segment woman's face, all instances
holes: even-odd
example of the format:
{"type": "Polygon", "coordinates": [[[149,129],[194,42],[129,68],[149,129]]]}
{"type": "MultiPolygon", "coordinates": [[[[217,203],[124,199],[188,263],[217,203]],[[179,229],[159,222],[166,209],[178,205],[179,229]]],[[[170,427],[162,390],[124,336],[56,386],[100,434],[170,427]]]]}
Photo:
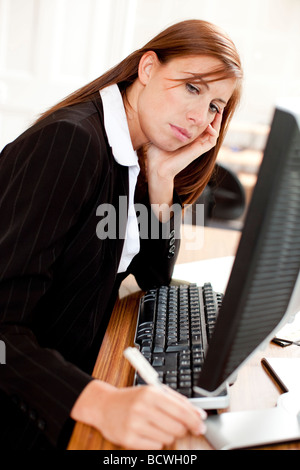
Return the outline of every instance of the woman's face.
{"type": "Polygon", "coordinates": [[[209,124],[213,122],[217,114],[224,109],[236,86],[236,79],[228,79],[206,83],[204,80],[200,81],[193,78],[195,74],[203,74],[218,69],[222,64],[215,58],[203,56],[194,56],[174,59],[163,65],[159,62],[155,53],[149,52],[143,56],[140,63],[139,76],[140,86],[136,106],[138,124],[135,130],[136,144],[149,142],[166,151],[173,151],[192,142],[204,132],[209,124]]]}

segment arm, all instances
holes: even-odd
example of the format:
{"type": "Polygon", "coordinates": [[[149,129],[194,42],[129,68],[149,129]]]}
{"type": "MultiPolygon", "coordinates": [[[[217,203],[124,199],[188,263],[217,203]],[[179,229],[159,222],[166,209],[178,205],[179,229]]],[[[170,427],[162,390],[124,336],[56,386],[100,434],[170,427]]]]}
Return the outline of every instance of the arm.
{"type": "Polygon", "coordinates": [[[134,259],[130,266],[130,270],[135,276],[140,287],[144,290],[157,285],[169,284],[180,246],[180,230],[182,211],[180,199],[174,190],[174,179],[176,175],[198,157],[209,150],[216,144],[221,124],[222,116],[220,112],[216,117],[213,123],[209,125],[205,132],[192,143],[173,152],[164,151],[150,144],[147,151],[147,162],[148,198],[147,205],[149,213],[148,224],[149,228],[147,237],[140,240],[141,245],[140,252],[134,259]],[[154,230],[155,234],[160,233],[159,237],[153,236],[151,230],[159,225],[159,230],[154,230]]]}
{"type": "Polygon", "coordinates": [[[169,284],[180,247],[180,230],[182,214],[182,206],[181,201],[176,192],[174,191],[171,207],[165,205],[159,206],[151,205],[148,197],[142,202],[147,212],[145,225],[147,229],[140,234],[140,251],[134,258],[129,266],[129,270],[135,277],[142,290],[146,290],[152,287],[169,284]],[[162,206],[165,223],[159,220],[159,214],[162,206]]]}
{"type": "Polygon", "coordinates": [[[218,113],[214,120],[200,136],[191,143],[172,152],[165,151],[156,147],[152,144],[149,145],[147,153],[147,171],[149,194],[150,203],[156,207],[161,205],[166,207],[166,213],[163,212],[159,213],[156,208],[156,216],[163,222],[168,221],[168,214],[167,205],[171,206],[173,202],[174,178],[194,160],[208,151],[216,145],[221,125],[222,117],[222,113],[218,113]]]}
{"type": "Polygon", "coordinates": [[[81,421],[92,426],[101,432],[106,439],[127,449],[144,450],[151,450],[160,449],[166,445],[171,445],[174,439],[182,437],[189,431],[196,436],[205,433],[205,426],[202,420],[206,418],[206,413],[192,406],[188,399],[169,389],[162,390],[156,387],[150,386],[132,387],[119,389],[98,380],[94,380],[84,390],[76,402],[71,412],[71,417],[77,421],[81,421]]]}
{"type": "MultiPolygon", "coordinates": [[[[117,389],[96,379],[86,387],[76,402],[71,412],[73,419],[86,423],[96,428],[110,441],[131,449],[160,449],[165,445],[170,445],[175,438],[182,437],[188,430],[197,436],[205,432],[205,426],[201,420],[206,417],[201,410],[194,409],[186,398],[170,390],[166,393],[156,388],[147,386],[122,389],[117,389]],[[101,403],[101,406],[93,407],[92,403],[101,403]]],[[[141,240],[141,250],[131,263],[130,270],[136,277],[141,287],[145,289],[156,284],[169,283],[179,247],[179,241],[176,233],[179,229],[177,212],[170,220],[170,206],[176,202],[180,208],[180,202],[174,191],[174,178],[178,171],[195,158],[208,149],[215,140],[217,132],[212,128],[206,137],[209,142],[206,146],[204,140],[182,151],[171,155],[153,148],[148,155],[148,188],[149,198],[145,205],[150,208],[148,222],[156,220],[161,234],[166,234],[165,238],[161,237],[155,238],[147,237],[141,240]],[[170,239],[175,239],[172,245],[175,249],[170,251],[170,239]],[[174,157],[176,157],[176,165],[174,166],[174,157]],[[172,174],[170,164],[174,168],[172,174]]]]}
{"type": "Polygon", "coordinates": [[[91,377],[68,362],[55,350],[40,346],[34,330],[36,316],[42,319],[43,311],[39,307],[39,302],[52,285],[56,263],[64,249],[69,230],[75,223],[94,185],[95,163],[93,144],[87,132],[72,124],[63,122],[54,124],[31,131],[4,150],[0,160],[0,187],[3,188],[0,199],[0,241],[0,339],[5,342],[7,355],[6,364],[0,368],[0,388],[11,398],[16,398],[27,406],[28,414],[33,411],[37,414],[39,423],[44,423],[43,429],[50,442],[55,443],[75,401],[84,387],[91,381],[91,377]],[[84,188],[90,188],[85,194],[84,188]]]}

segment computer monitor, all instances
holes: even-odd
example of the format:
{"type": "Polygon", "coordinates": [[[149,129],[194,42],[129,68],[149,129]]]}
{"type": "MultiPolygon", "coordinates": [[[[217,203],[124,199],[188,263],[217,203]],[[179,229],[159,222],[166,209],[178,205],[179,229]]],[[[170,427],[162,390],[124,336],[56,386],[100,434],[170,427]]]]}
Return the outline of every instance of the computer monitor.
{"type": "Polygon", "coordinates": [[[299,273],[300,263],[300,99],[298,112],[280,105],[276,108],[257,181],[248,210],[242,234],[213,335],[209,345],[201,374],[195,391],[203,395],[216,395],[223,389],[225,384],[233,380],[238,370],[255,351],[271,339],[288,317],[300,310],[300,277],[299,273]]]}

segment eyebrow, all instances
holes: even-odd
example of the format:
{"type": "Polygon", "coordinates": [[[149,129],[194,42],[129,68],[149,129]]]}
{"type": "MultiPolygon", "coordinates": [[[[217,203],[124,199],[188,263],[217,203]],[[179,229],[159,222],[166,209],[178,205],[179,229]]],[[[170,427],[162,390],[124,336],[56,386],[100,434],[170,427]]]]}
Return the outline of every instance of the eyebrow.
{"type": "Polygon", "coordinates": [[[220,98],[216,98],[215,100],[214,98],[214,101],[218,101],[224,104],[225,104],[225,107],[228,103],[228,102],[220,98]]]}
{"type": "Polygon", "coordinates": [[[200,76],[196,73],[190,72],[186,72],[193,76],[193,78],[195,82],[199,82],[203,85],[208,89],[209,89],[209,86],[207,82],[200,76]]]}
{"type": "MultiPolygon", "coordinates": [[[[209,84],[208,82],[201,77],[198,76],[195,81],[198,81],[207,88],[208,91],[210,89],[209,84]]],[[[220,98],[215,98],[214,101],[218,101],[222,103],[226,106],[228,103],[228,102],[220,98]]],[[[196,74],[189,72],[192,75],[196,76],[196,74]]]]}
{"type": "MultiPolygon", "coordinates": [[[[192,72],[183,72],[186,73],[192,76],[190,77],[193,78],[193,81],[198,82],[199,82],[209,90],[210,88],[208,82],[201,77],[198,73],[192,72]]],[[[228,102],[220,98],[215,98],[214,101],[218,101],[227,106],[228,102]]],[[[186,78],[185,81],[188,81],[186,78]]]]}

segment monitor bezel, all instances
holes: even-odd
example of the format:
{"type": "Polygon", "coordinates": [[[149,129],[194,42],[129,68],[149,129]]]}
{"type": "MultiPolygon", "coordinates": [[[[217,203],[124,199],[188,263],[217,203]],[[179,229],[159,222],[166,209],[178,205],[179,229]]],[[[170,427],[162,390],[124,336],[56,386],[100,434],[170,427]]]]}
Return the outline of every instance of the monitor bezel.
{"type": "Polygon", "coordinates": [[[237,326],[241,317],[240,311],[243,307],[243,303],[249,284],[252,279],[262,243],[265,235],[267,219],[269,215],[269,208],[277,188],[277,181],[281,176],[282,167],[285,163],[282,157],[288,151],[295,132],[295,124],[299,132],[299,117],[286,109],[276,107],[269,135],[265,149],[264,155],[246,217],[245,223],[233,266],[224,296],[223,302],[212,340],[211,340],[197,386],[193,390],[201,395],[212,396],[218,395],[226,383],[233,381],[241,367],[259,350],[264,348],[276,333],[295,311],[295,303],[300,308],[300,272],[294,284],[290,286],[291,291],[290,301],[285,312],[283,312],[282,318],[267,336],[254,347],[253,351],[236,367],[228,377],[220,381],[227,359],[226,355],[234,338],[237,326]],[[230,328],[224,330],[224,326],[230,321],[230,328]],[[267,204],[261,204],[262,199],[267,204]],[[232,315],[233,310],[236,314],[232,315]]]}

